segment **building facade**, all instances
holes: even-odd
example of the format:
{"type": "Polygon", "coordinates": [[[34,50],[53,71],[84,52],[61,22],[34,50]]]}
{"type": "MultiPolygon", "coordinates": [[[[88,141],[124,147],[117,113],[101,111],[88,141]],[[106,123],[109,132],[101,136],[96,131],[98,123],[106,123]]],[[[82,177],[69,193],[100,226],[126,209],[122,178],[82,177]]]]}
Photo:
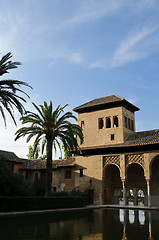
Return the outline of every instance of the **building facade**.
{"type": "Polygon", "coordinates": [[[84,142],[80,146],[82,151],[82,155],[76,157],[76,164],[81,165],[85,177],[81,181],[75,180],[75,187],[82,191],[87,188],[93,191],[94,203],[98,204],[102,204],[111,203],[109,204],[119,203],[119,198],[121,191],[123,192],[124,202],[127,204],[130,190],[133,191],[135,204],[138,203],[139,192],[142,191],[145,197],[145,205],[155,205],[159,204],[159,130],[156,130],[140,132],[135,132],[135,112],[140,109],[123,98],[115,95],[105,97],[96,99],[77,107],[73,110],[78,113],[78,124],[82,127],[84,136],[84,142]]]}
{"type": "MultiPolygon", "coordinates": [[[[133,192],[134,199],[134,203],[138,204],[138,198],[141,192],[145,197],[144,205],[159,205],[159,129],[155,130],[139,132],[135,132],[135,112],[140,109],[126,100],[116,95],[113,95],[93,100],[73,109],[78,115],[78,124],[82,127],[84,138],[84,143],[79,142],[81,150],[81,154],[66,160],[59,160],[53,161],[52,182],[52,191],[56,192],[77,190],[82,191],[88,191],[92,199],[92,203],[97,204],[115,204],[119,203],[120,197],[122,192],[124,203],[128,203],[129,194],[133,192]]],[[[30,160],[22,159],[17,164],[19,169],[28,183],[32,184],[36,177],[40,178],[45,176],[46,164],[44,160],[30,160]]]]}

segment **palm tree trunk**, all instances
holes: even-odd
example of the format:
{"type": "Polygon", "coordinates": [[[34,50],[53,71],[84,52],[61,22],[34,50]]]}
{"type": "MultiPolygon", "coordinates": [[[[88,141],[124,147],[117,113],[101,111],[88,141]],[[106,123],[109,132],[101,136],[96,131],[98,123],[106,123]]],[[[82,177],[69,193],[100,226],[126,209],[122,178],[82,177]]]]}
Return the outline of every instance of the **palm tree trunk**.
{"type": "Polygon", "coordinates": [[[51,191],[52,181],[52,147],[53,141],[51,140],[47,140],[47,154],[46,169],[46,185],[45,192],[45,196],[48,196],[51,191]]]}

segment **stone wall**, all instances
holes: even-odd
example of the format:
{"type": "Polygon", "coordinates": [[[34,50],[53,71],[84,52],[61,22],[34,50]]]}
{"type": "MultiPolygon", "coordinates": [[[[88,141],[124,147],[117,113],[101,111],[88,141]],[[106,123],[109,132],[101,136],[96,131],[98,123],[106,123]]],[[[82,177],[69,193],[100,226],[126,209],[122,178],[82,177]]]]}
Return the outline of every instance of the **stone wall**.
{"type": "MultiPolygon", "coordinates": [[[[82,145],[82,147],[98,146],[103,145],[107,145],[123,143],[125,139],[132,130],[129,129],[125,127],[124,117],[126,116],[127,118],[132,120],[134,124],[134,121],[134,113],[122,107],[115,107],[117,108],[107,109],[97,111],[82,113],[78,114],[78,124],[82,127],[84,136],[84,141],[82,145]],[[114,123],[114,117],[118,117],[118,125],[117,127],[114,123]],[[99,128],[99,120],[102,119],[103,121],[103,127],[99,128]],[[109,118],[111,123],[109,128],[106,122],[107,122],[106,118],[109,118]],[[112,140],[111,135],[115,135],[114,136],[112,140]]],[[[135,125],[134,125],[134,129],[135,129],[135,125]]]]}
{"type": "Polygon", "coordinates": [[[101,204],[102,202],[102,179],[103,173],[102,158],[100,155],[96,155],[94,156],[90,156],[86,157],[82,156],[77,156],[76,159],[76,163],[79,169],[82,169],[83,167],[83,177],[80,177],[79,170],[76,170],[75,173],[75,188],[81,191],[92,190],[94,190],[94,203],[97,204],[101,204]]]}

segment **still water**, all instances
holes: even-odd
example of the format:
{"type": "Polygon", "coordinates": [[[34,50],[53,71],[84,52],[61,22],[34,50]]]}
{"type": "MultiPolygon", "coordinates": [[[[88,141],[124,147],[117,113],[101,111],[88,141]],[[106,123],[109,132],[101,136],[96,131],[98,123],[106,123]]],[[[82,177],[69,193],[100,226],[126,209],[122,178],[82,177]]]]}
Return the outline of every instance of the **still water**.
{"type": "Polygon", "coordinates": [[[0,217],[0,240],[69,240],[129,240],[149,240],[147,239],[159,240],[159,212],[155,211],[143,211],[125,210],[98,209],[94,210],[83,210],[79,211],[67,212],[44,214],[28,216],[4,217],[0,217]]]}

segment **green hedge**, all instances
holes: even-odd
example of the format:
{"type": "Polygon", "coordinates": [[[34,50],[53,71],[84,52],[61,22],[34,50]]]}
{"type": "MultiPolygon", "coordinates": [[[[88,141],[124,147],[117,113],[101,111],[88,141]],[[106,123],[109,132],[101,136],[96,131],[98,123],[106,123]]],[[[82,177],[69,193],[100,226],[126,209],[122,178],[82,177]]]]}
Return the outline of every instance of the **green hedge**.
{"type": "Polygon", "coordinates": [[[88,198],[84,196],[78,197],[80,196],[68,196],[62,197],[64,196],[59,196],[57,197],[1,197],[0,200],[0,212],[22,211],[37,210],[57,209],[58,208],[71,208],[82,207],[88,204],[88,198]]]}

